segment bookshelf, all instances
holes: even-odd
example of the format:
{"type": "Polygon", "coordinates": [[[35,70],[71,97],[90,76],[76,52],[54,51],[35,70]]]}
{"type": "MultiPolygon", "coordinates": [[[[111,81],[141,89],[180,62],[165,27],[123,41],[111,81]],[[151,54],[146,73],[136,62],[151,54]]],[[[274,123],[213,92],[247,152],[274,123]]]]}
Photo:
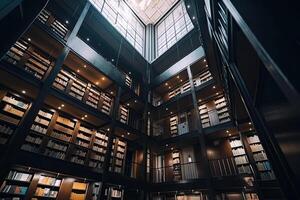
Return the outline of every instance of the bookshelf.
{"type": "Polygon", "coordinates": [[[109,188],[110,192],[110,198],[113,199],[122,199],[123,195],[123,190],[119,189],[120,188],[111,187],[109,188]]]}
{"type": "Polygon", "coordinates": [[[125,75],[125,83],[130,89],[132,86],[132,78],[126,74],[125,75]]]}
{"type": "Polygon", "coordinates": [[[235,163],[237,167],[239,174],[252,174],[250,167],[250,165],[244,148],[242,142],[240,138],[235,138],[237,139],[230,139],[229,141],[233,155],[235,163]]]}
{"type": "Polygon", "coordinates": [[[91,200],[98,200],[100,195],[100,191],[102,184],[101,182],[96,182],[92,184],[92,195],[91,200]]]}
{"type": "Polygon", "coordinates": [[[129,109],[122,105],[120,105],[120,122],[125,123],[123,124],[127,124],[128,123],[129,115],[129,109]]]}
{"type": "Polygon", "coordinates": [[[261,144],[259,137],[255,134],[250,134],[252,135],[247,136],[247,141],[253,154],[253,157],[256,163],[260,176],[261,180],[272,180],[276,179],[275,175],[273,171],[269,161],[262,145],[261,144]]]}
{"type": "Polygon", "coordinates": [[[189,81],[186,82],[180,86],[174,89],[170,92],[168,94],[168,98],[170,99],[180,94],[182,94],[190,90],[191,88],[189,81]]]}
{"type": "Polygon", "coordinates": [[[123,172],[125,165],[125,156],[126,154],[127,146],[126,142],[119,139],[120,138],[115,138],[113,141],[113,143],[111,155],[112,155],[111,157],[110,164],[111,162],[110,171],[117,173],[123,173],[123,172]]]}
{"type": "Polygon", "coordinates": [[[44,109],[40,109],[42,110],[39,110],[38,114],[35,119],[33,124],[32,124],[29,132],[27,136],[26,137],[25,142],[22,146],[21,149],[32,152],[34,152],[38,153],[40,146],[43,140],[44,135],[46,135],[48,129],[52,119],[54,113],[55,112],[44,109]]]}
{"type": "Polygon", "coordinates": [[[255,193],[244,193],[245,199],[246,200],[259,200],[259,198],[257,194],[255,193]]]}
{"type": "Polygon", "coordinates": [[[49,27],[50,27],[51,31],[53,31],[56,35],[65,40],[69,32],[69,28],[68,28],[67,24],[63,23],[62,20],[60,20],[54,17],[51,13],[51,12],[44,9],[40,14],[38,17],[39,22],[40,22],[45,25],[49,27]]]}
{"type": "Polygon", "coordinates": [[[178,150],[174,150],[172,153],[172,158],[173,168],[174,180],[176,181],[181,180],[182,175],[181,170],[181,166],[180,151],[178,150]]]}
{"type": "Polygon", "coordinates": [[[0,196],[4,196],[8,199],[20,198],[24,198],[28,191],[29,186],[32,179],[33,175],[32,173],[18,171],[16,170],[11,170],[6,177],[0,188],[0,196]]]}
{"type": "Polygon", "coordinates": [[[201,120],[202,126],[204,128],[211,126],[210,120],[209,118],[208,109],[206,104],[203,104],[199,106],[199,112],[201,120]]]}
{"type": "Polygon", "coordinates": [[[4,57],[5,61],[14,65],[22,68],[27,72],[39,79],[43,79],[49,70],[51,70],[54,65],[52,59],[41,50],[38,47],[34,46],[29,42],[22,38],[16,42],[6,54],[4,57]]]}
{"type": "Polygon", "coordinates": [[[223,96],[219,98],[214,101],[215,103],[216,108],[219,120],[219,123],[223,123],[228,122],[230,121],[229,108],[228,108],[226,100],[224,96],[223,96]]]}
{"type": "Polygon", "coordinates": [[[102,168],[106,152],[107,148],[108,140],[108,138],[104,132],[97,131],[96,133],[95,131],[95,136],[92,148],[92,152],[90,154],[89,164],[87,164],[91,167],[96,168],[102,168]]]}
{"type": "Polygon", "coordinates": [[[105,93],[106,92],[101,92],[96,86],[81,78],[73,72],[69,72],[66,70],[62,69],[57,76],[52,86],[59,90],[60,90],[82,102],[98,110],[99,110],[108,115],[110,115],[113,101],[112,97],[105,93]]]}
{"type": "Polygon", "coordinates": [[[72,200],[85,200],[88,184],[89,183],[78,182],[74,182],[72,186],[72,191],[69,199],[72,200]]]}
{"type": "Polygon", "coordinates": [[[194,84],[195,87],[199,86],[208,81],[212,79],[212,76],[209,70],[207,69],[203,72],[193,80],[194,84]]]}
{"type": "Polygon", "coordinates": [[[178,134],[178,116],[172,116],[174,117],[170,117],[170,130],[171,136],[177,136],[178,134]]]}
{"type": "Polygon", "coordinates": [[[34,192],[34,196],[33,199],[40,199],[45,198],[52,199],[56,199],[57,196],[62,182],[62,179],[54,177],[43,175],[41,175],[38,180],[37,186],[34,192]]]}
{"type": "Polygon", "coordinates": [[[17,94],[11,92],[5,91],[0,91],[3,93],[3,97],[0,102],[0,145],[2,144],[3,145],[7,144],[13,133],[15,129],[23,118],[26,112],[29,108],[30,107],[30,103],[17,94]]]}

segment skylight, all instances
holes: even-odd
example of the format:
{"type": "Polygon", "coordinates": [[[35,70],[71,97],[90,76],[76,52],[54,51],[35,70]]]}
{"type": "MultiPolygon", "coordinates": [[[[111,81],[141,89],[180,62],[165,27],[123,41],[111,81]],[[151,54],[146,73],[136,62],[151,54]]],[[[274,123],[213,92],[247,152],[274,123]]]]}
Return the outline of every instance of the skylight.
{"type": "Polygon", "coordinates": [[[134,14],[133,12],[124,1],[120,0],[89,0],[102,15],[115,27],[140,54],[144,55],[145,35],[145,27],[134,14]]]}
{"type": "Polygon", "coordinates": [[[155,28],[156,36],[156,57],[158,57],[171,47],[193,29],[194,27],[190,18],[188,14],[187,13],[185,5],[183,0],[182,0],[162,21],[157,24],[155,28]]]}
{"type": "Polygon", "coordinates": [[[150,24],[156,24],[173,6],[180,0],[125,0],[126,2],[130,7],[143,22],[143,23],[147,25],[150,24]]]}

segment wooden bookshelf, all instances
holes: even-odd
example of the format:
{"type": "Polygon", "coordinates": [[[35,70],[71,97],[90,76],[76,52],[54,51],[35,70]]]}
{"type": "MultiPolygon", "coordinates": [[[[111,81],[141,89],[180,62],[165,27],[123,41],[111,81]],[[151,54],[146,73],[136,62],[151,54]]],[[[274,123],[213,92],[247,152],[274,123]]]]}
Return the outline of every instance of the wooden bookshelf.
{"type": "Polygon", "coordinates": [[[4,95],[0,102],[0,145],[2,145],[7,144],[13,133],[15,129],[23,118],[27,110],[29,109],[30,105],[29,101],[26,100],[17,94],[7,91],[2,91],[0,92],[4,95]]]}
{"type": "Polygon", "coordinates": [[[43,24],[49,27],[51,31],[53,31],[56,35],[64,40],[66,40],[69,33],[70,32],[69,29],[68,25],[61,20],[58,19],[53,16],[51,12],[44,9],[40,14],[37,19],[43,24]]]}
{"type": "Polygon", "coordinates": [[[230,120],[229,110],[225,97],[223,96],[219,98],[214,101],[215,103],[216,109],[218,114],[219,122],[219,123],[223,123],[231,121],[230,120]]]}
{"type": "Polygon", "coordinates": [[[208,81],[212,79],[213,78],[209,70],[207,69],[204,71],[198,76],[194,79],[193,78],[194,85],[195,87],[199,86],[208,81]]]}
{"type": "Polygon", "coordinates": [[[250,167],[250,165],[244,148],[242,142],[240,138],[236,138],[234,139],[230,139],[229,141],[234,158],[235,163],[237,167],[239,174],[252,174],[250,167]]]}
{"type": "Polygon", "coordinates": [[[60,178],[43,175],[40,175],[39,179],[38,180],[37,186],[34,192],[34,199],[42,199],[46,198],[51,199],[56,199],[57,196],[62,182],[62,179],[60,178]]]}
{"type": "Polygon", "coordinates": [[[109,95],[104,92],[100,91],[96,86],[80,77],[73,72],[70,72],[66,70],[62,69],[57,76],[53,84],[53,87],[60,90],[82,102],[98,110],[99,110],[108,115],[110,115],[113,102],[113,98],[109,95]]]}
{"type": "Polygon", "coordinates": [[[168,93],[168,99],[174,98],[176,96],[184,93],[190,90],[191,88],[190,82],[188,81],[186,82],[180,86],[174,89],[168,93]]]}
{"type": "Polygon", "coordinates": [[[172,116],[174,117],[170,117],[170,132],[171,136],[177,136],[178,134],[178,116],[172,116]]]}
{"type": "Polygon", "coordinates": [[[172,152],[172,156],[173,170],[174,180],[176,181],[181,180],[182,176],[181,170],[181,166],[180,151],[179,150],[175,150],[172,152]]]}
{"type": "Polygon", "coordinates": [[[203,128],[210,127],[211,125],[209,116],[208,111],[207,105],[205,104],[203,104],[199,106],[199,110],[202,126],[203,128]]]}
{"type": "Polygon", "coordinates": [[[17,170],[11,170],[6,177],[0,188],[0,196],[5,197],[8,199],[19,198],[24,198],[26,195],[28,191],[29,186],[32,179],[33,175],[32,173],[24,172],[17,170]]]}
{"type": "Polygon", "coordinates": [[[33,45],[28,41],[24,40],[26,39],[21,38],[14,44],[4,57],[5,61],[14,65],[22,68],[26,71],[34,76],[39,79],[43,79],[48,72],[49,71],[53,68],[54,64],[53,59],[44,52],[37,47],[33,45]]]}
{"type": "Polygon", "coordinates": [[[113,140],[113,143],[111,155],[112,156],[110,161],[111,165],[110,167],[110,171],[117,173],[123,173],[125,165],[125,157],[127,149],[127,144],[126,142],[121,140],[118,138],[117,138],[113,140]]]}
{"type": "Polygon", "coordinates": [[[247,141],[253,154],[253,157],[256,163],[257,168],[259,172],[262,181],[263,180],[275,180],[276,178],[266,154],[262,145],[261,144],[259,137],[255,134],[250,134],[252,135],[247,136],[247,141]]]}
{"type": "Polygon", "coordinates": [[[120,122],[127,124],[128,123],[129,115],[129,109],[122,105],[120,105],[119,114],[120,119],[119,117],[120,122]]]}
{"type": "Polygon", "coordinates": [[[125,75],[125,83],[130,89],[132,86],[132,78],[126,74],[125,75]]]}
{"type": "Polygon", "coordinates": [[[88,183],[78,182],[74,182],[72,187],[72,191],[69,199],[72,200],[85,200],[86,195],[87,191],[88,183]]]}
{"type": "Polygon", "coordinates": [[[97,131],[96,133],[95,131],[95,136],[92,148],[92,151],[89,156],[89,166],[95,168],[102,168],[105,156],[107,149],[108,138],[104,132],[97,131]]]}

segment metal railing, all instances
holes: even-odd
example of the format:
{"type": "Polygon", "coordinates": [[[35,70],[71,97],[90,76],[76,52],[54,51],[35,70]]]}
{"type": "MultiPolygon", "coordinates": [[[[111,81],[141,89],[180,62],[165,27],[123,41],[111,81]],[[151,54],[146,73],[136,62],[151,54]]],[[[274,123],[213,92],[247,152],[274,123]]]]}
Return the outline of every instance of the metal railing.
{"type": "Polygon", "coordinates": [[[211,173],[213,177],[233,176],[234,176],[239,174],[233,157],[227,157],[225,158],[209,160],[209,164],[211,173]]]}

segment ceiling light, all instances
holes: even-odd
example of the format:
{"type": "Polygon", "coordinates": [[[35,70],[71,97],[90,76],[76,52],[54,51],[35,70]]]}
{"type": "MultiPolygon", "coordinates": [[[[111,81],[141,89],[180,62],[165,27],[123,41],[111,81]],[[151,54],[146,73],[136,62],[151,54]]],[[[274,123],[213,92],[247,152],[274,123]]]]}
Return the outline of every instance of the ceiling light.
{"type": "Polygon", "coordinates": [[[206,62],[206,59],[202,60],[205,62],[206,62]]]}
{"type": "Polygon", "coordinates": [[[107,128],[107,131],[110,131],[110,128],[107,128]]]}
{"type": "Polygon", "coordinates": [[[124,134],[122,134],[121,137],[124,137],[124,134]]]}
{"type": "Polygon", "coordinates": [[[137,100],[133,101],[136,103],[137,103],[137,100]]]}
{"type": "Polygon", "coordinates": [[[88,66],[84,65],[84,69],[85,68],[88,66]]]}
{"type": "Polygon", "coordinates": [[[180,82],[184,81],[182,80],[181,78],[180,82]]]}
{"type": "Polygon", "coordinates": [[[207,63],[205,66],[206,67],[208,67],[207,63]]]}
{"type": "Polygon", "coordinates": [[[78,74],[80,71],[78,68],[77,70],[78,74]]]}
{"type": "Polygon", "coordinates": [[[61,107],[64,107],[64,104],[62,104],[61,107]]]}
{"type": "Polygon", "coordinates": [[[131,72],[129,72],[129,75],[131,75],[131,72]]]}
{"type": "Polygon", "coordinates": [[[81,117],[82,120],[84,120],[84,117],[81,117]]]}
{"type": "Polygon", "coordinates": [[[165,109],[168,110],[168,108],[165,109]]]}
{"type": "Polygon", "coordinates": [[[22,90],[22,93],[25,94],[27,92],[24,90],[22,90]]]}
{"type": "Polygon", "coordinates": [[[87,118],[89,116],[86,115],[83,117],[87,118]]]}
{"type": "Polygon", "coordinates": [[[165,83],[166,86],[168,86],[168,83],[165,83]]]}
{"type": "Polygon", "coordinates": [[[99,82],[96,82],[96,85],[99,85],[99,82]]]}
{"type": "Polygon", "coordinates": [[[112,91],[109,93],[113,95],[114,94],[112,91]]]}
{"type": "Polygon", "coordinates": [[[26,39],[29,41],[31,41],[31,38],[26,39]]]}
{"type": "Polygon", "coordinates": [[[178,74],[177,78],[179,79],[180,77],[178,74]]]}
{"type": "Polygon", "coordinates": [[[187,5],[187,8],[190,8],[190,5],[187,5]]]}
{"type": "Polygon", "coordinates": [[[194,20],[197,18],[194,16],[191,18],[194,20]]]}
{"type": "Polygon", "coordinates": [[[197,101],[201,102],[203,100],[200,99],[197,101]]]}
{"type": "Polygon", "coordinates": [[[251,122],[247,123],[250,125],[251,125],[251,122]]]}
{"type": "Polygon", "coordinates": [[[90,41],[90,39],[88,38],[85,40],[90,41]]]}
{"type": "Polygon", "coordinates": [[[168,144],[166,144],[166,147],[168,147],[168,144]]]}
{"type": "Polygon", "coordinates": [[[216,94],[217,95],[219,95],[218,91],[216,94]]]}
{"type": "Polygon", "coordinates": [[[67,20],[64,22],[67,24],[69,24],[69,21],[67,20]]]}
{"type": "Polygon", "coordinates": [[[105,77],[102,77],[103,82],[105,79],[105,77]]]}
{"type": "Polygon", "coordinates": [[[173,112],[170,112],[170,114],[173,114],[173,112]]]}
{"type": "Polygon", "coordinates": [[[128,133],[127,131],[127,135],[130,135],[129,131],[128,133]]]}
{"type": "Polygon", "coordinates": [[[128,104],[127,102],[127,106],[130,106],[129,102],[128,104]]]}
{"type": "Polygon", "coordinates": [[[228,136],[231,136],[231,134],[228,134],[228,136]]]}
{"type": "Polygon", "coordinates": [[[215,87],[217,86],[213,86],[213,89],[217,88],[215,87]]]}
{"type": "Polygon", "coordinates": [[[226,129],[226,133],[229,133],[228,129],[227,131],[226,129]]]}
{"type": "Polygon", "coordinates": [[[171,89],[170,85],[168,88],[169,89],[171,89]]]}
{"type": "Polygon", "coordinates": [[[175,149],[173,148],[172,146],[171,150],[175,149]]]}
{"type": "Polygon", "coordinates": [[[251,131],[252,129],[253,128],[248,129],[251,131]]]}
{"type": "Polygon", "coordinates": [[[59,105],[58,109],[60,110],[61,108],[59,105]]]}
{"type": "Polygon", "coordinates": [[[111,59],[112,62],[114,62],[114,59],[111,59]]]}

